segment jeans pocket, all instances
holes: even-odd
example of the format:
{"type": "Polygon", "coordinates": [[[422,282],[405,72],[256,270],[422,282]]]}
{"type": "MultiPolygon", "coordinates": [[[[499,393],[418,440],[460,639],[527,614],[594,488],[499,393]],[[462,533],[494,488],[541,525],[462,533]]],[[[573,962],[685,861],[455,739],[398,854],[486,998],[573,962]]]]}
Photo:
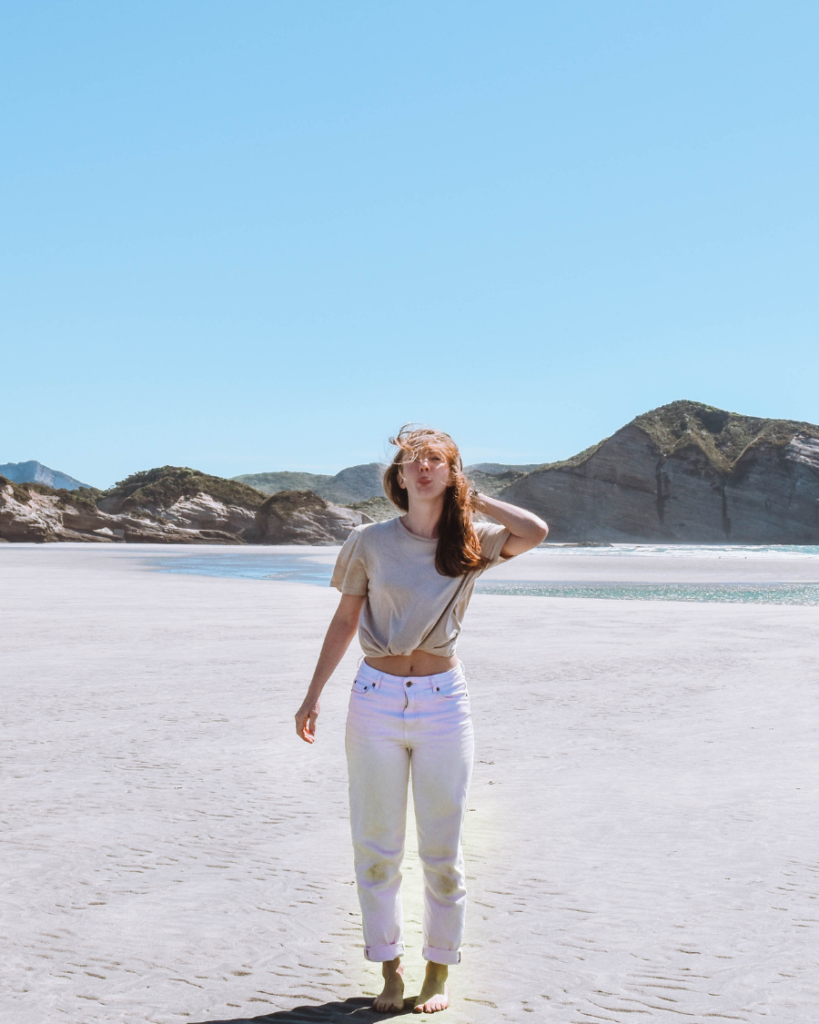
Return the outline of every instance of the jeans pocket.
{"type": "Polygon", "coordinates": [[[468,700],[469,696],[467,685],[463,678],[458,680],[444,682],[435,685],[435,689],[436,695],[439,699],[447,701],[468,700]]]}
{"type": "Polygon", "coordinates": [[[352,691],[353,694],[365,694],[374,690],[374,684],[371,682],[367,682],[357,678],[353,680],[352,691]]]}

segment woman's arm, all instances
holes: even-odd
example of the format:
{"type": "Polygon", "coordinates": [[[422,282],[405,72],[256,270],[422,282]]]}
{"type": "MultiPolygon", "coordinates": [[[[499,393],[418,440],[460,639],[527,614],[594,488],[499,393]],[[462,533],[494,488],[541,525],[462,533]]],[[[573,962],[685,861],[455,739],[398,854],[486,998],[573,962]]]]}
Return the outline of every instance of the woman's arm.
{"type": "Polygon", "coordinates": [[[320,710],[319,697],[326,683],[337,667],[356,633],[361,610],[366,597],[347,594],[342,594],[339,605],[328,628],[307,694],[295,717],[297,734],[306,742],[311,743],[315,741],[316,720],[320,710]]]}
{"type": "Polygon", "coordinates": [[[542,542],[548,534],[548,525],[532,513],[519,507],[480,493],[474,492],[474,508],[492,517],[509,530],[512,536],[505,543],[501,551],[502,557],[510,557],[521,554],[542,542]]]}

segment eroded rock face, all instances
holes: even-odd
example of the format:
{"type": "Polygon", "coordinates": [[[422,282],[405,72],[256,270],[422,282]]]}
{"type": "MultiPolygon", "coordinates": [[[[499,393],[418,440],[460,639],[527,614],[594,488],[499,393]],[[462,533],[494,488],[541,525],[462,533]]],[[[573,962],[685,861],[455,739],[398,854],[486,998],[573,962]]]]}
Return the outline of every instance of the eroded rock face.
{"type": "Polygon", "coordinates": [[[589,457],[577,464],[535,470],[499,493],[499,497],[534,511],[550,524],[550,541],[582,541],[777,544],[819,544],[819,438],[796,432],[787,443],[763,435],[748,445],[735,461],[721,464],[694,441],[681,443],[668,452],[643,428],[630,423],[600,445],[589,457]]]}
{"type": "Polygon", "coordinates": [[[154,505],[142,505],[120,513],[114,517],[129,523],[131,532],[137,528],[147,535],[161,531],[164,535],[178,532],[207,534],[202,539],[211,539],[214,531],[230,538],[233,543],[246,539],[246,534],[254,532],[254,513],[249,509],[224,503],[205,493],[200,493],[194,496],[181,498],[166,508],[154,505]]]}
{"type": "Polygon", "coordinates": [[[109,514],[90,503],[72,503],[55,494],[44,494],[7,484],[0,487],[0,539],[15,542],[45,542],[64,541],[162,543],[242,543],[245,531],[254,529],[253,514],[245,510],[222,505],[206,495],[180,501],[167,510],[134,509],[117,514],[109,514]]]}
{"type": "Polygon", "coordinates": [[[726,484],[726,504],[732,542],[747,543],[819,544],[819,439],[797,434],[786,446],[761,446],[747,450],[738,460],[726,484]]]}
{"type": "Polygon", "coordinates": [[[177,499],[167,508],[145,505],[114,512],[97,507],[91,502],[74,503],[63,496],[32,491],[8,483],[0,486],[0,539],[15,542],[44,542],[67,541],[193,544],[197,543],[336,544],[342,542],[356,525],[374,521],[364,513],[334,505],[310,492],[284,492],[269,499],[256,511],[224,503],[205,493],[177,499]]]}
{"type": "Polygon", "coordinates": [[[0,538],[14,542],[45,542],[59,539],[59,535],[63,528],[62,516],[56,501],[50,497],[34,493],[29,495],[29,501],[24,500],[21,488],[15,488],[9,483],[0,486],[0,538]]]}
{"type": "Polygon", "coordinates": [[[267,499],[257,511],[255,519],[258,536],[261,543],[280,544],[312,544],[317,545],[342,543],[355,526],[374,521],[362,512],[334,505],[310,491],[292,492],[278,492],[267,499]]]}

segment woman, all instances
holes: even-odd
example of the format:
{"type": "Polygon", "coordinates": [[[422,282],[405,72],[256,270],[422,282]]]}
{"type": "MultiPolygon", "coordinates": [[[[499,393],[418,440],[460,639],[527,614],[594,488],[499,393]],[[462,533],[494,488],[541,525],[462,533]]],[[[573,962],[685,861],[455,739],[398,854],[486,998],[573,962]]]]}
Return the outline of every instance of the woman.
{"type": "Polygon", "coordinates": [[[545,523],[529,512],[473,491],[464,476],[458,448],[448,434],[427,428],[403,430],[391,442],[399,449],[384,476],[385,493],[405,514],[399,518],[355,528],[339,553],[331,583],[343,594],[327,633],[306,698],[295,716],[298,735],[309,744],[315,739],[320,694],[357,631],[365,657],[356,675],[350,700],[346,737],[354,856],[367,959],[381,963],[385,987],[372,1006],[383,1013],[403,1009],[401,875],[410,769],[425,890],[423,955],[428,965],[415,1012],[435,1012],[448,1007],[447,966],[459,962],[466,904],[461,836],[472,763],[473,737],[466,681],[454,648],[476,578],[486,569],[539,544],[549,532],[545,523]],[[488,513],[498,524],[473,523],[473,509],[488,513]]]}

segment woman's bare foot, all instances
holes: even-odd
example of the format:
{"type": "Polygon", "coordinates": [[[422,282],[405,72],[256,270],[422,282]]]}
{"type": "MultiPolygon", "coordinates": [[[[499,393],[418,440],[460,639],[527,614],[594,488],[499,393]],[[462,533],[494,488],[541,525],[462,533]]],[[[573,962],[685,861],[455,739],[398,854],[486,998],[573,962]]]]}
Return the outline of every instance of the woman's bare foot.
{"type": "Polygon", "coordinates": [[[403,968],[400,963],[400,957],[391,961],[387,961],[382,964],[382,973],[384,980],[384,986],[382,991],[373,1001],[373,1009],[379,1012],[397,1012],[403,1010],[404,1004],[404,993],[403,968]]]}
{"type": "Polygon", "coordinates": [[[448,975],[448,966],[429,961],[427,965],[424,983],[413,1012],[418,1013],[433,1013],[447,1009],[449,1005],[449,991],[446,982],[448,975]]]}

